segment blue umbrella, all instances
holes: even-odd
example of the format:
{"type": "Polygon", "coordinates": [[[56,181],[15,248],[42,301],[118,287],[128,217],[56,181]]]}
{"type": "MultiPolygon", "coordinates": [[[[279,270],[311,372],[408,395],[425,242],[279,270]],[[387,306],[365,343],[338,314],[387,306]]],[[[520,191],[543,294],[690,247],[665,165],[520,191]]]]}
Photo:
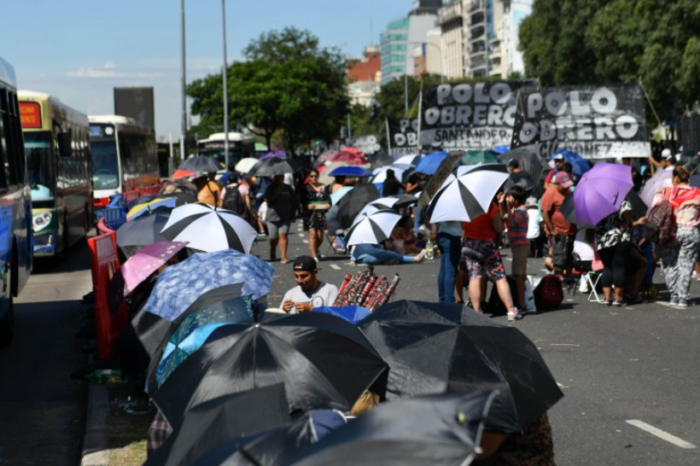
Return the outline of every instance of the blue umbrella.
{"type": "Polygon", "coordinates": [[[329,173],[329,176],[344,176],[365,177],[369,177],[373,175],[372,171],[366,169],[358,166],[345,166],[341,167],[336,167],[333,171],[329,173]]]}
{"type": "Polygon", "coordinates": [[[419,173],[423,173],[429,175],[433,175],[437,170],[441,163],[447,158],[448,154],[447,152],[437,152],[425,156],[421,158],[418,162],[416,166],[415,171],[419,173]]]}
{"type": "Polygon", "coordinates": [[[256,299],[269,293],[275,269],[263,260],[232,250],[223,250],[215,252],[195,254],[184,261],[166,268],[161,274],[144,308],[146,311],[172,321],[188,308],[203,294],[212,289],[234,284],[243,284],[242,294],[256,299]]]}
{"type": "Polygon", "coordinates": [[[314,308],[312,312],[321,312],[339,317],[352,323],[356,323],[366,317],[372,314],[369,310],[361,306],[347,306],[343,307],[324,307],[314,308]]]}
{"type": "Polygon", "coordinates": [[[562,149],[558,151],[546,161],[550,162],[555,157],[560,154],[564,156],[564,160],[572,165],[573,169],[573,173],[576,178],[579,179],[583,176],[584,173],[588,171],[591,167],[588,161],[576,153],[567,149],[562,149]]]}
{"type": "Polygon", "coordinates": [[[491,149],[492,151],[497,153],[498,154],[503,154],[507,153],[510,149],[511,148],[507,145],[501,145],[499,146],[495,146],[491,149]]]}

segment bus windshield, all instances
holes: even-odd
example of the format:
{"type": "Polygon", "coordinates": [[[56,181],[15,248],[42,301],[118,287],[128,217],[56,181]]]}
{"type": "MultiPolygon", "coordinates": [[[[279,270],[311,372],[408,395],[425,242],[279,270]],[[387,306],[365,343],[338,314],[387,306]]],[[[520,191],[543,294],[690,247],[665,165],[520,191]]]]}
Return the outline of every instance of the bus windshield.
{"type": "Polygon", "coordinates": [[[51,200],[54,198],[55,183],[50,144],[51,138],[51,133],[47,131],[43,132],[24,132],[25,150],[31,190],[31,196],[34,201],[51,200]]]}
{"type": "Polygon", "coordinates": [[[91,141],[91,150],[93,162],[93,184],[95,190],[110,189],[117,189],[119,186],[119,176],[117,152],[116,141],[112,139],[103,141],[91,141]]]}

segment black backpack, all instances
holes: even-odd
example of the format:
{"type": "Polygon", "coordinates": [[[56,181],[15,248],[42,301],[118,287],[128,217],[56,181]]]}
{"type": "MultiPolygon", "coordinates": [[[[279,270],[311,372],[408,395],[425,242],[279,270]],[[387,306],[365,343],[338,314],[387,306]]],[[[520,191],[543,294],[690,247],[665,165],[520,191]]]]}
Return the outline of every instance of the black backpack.
{"type": "Polygon", "coordinates": [[[247,207],[241,194],[239,190],[239,183],[234,183],[226,186],[226,191],[223,200],[223,208],[234,212],[241,216],[246,215],[247,207]]]}

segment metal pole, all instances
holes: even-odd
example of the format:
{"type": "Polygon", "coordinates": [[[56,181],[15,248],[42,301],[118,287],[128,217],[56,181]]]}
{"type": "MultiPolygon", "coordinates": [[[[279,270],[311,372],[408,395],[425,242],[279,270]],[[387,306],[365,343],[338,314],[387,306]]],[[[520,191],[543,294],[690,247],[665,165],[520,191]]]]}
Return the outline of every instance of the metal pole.
{"type": "Polygon", "coordinates": [[[227,52],[226,29],[225,4],[225,0],[222,0],[222,18],[223,40],[223,101],[224,123],[224,142],[225,160],[226,170],[228,170],[229,162],[229,123],[228,100],[227,64],[227,52]]]}
{"type": "Polygon", "coordinates": [[[351,113],[348,113],[348,118],[347,116],[348,122],[348,145],[350,145],[350,143],[352,136],[352,117],[351,113]]]}
{"type": "Polygon", "coordinates": [[[181,77],[182,105],[181,138],[180,144],[181,148],[181,159],[185,160],[187,156],[186,148],[187,126],[187,113],[186,90],[186,64],[185,33],[185,5],[184,0],[181,0],[181,77]]]}
{"type": "Polygon", "coordinates": [[[405,87],[404,91],[405,97],[405,114],[407,115],[409,110],[408,97],[408,75],[407,72],[404,76],[404,81],[405,87]]]}

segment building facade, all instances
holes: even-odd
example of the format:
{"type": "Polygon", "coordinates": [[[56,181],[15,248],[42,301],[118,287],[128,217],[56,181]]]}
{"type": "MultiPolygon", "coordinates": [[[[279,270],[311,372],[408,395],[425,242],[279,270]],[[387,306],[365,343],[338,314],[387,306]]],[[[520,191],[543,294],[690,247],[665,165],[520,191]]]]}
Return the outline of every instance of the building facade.
{"type": "Polygon", "coordinates": [[[369,106],[373,103],[375,96],[379,91],[381,80],[381,56],[379,47],[375,46],[369,46],[364,49],[363,58],[348,61],[348,94],[350,99],[351,105],[359,104],[365,106],[369,106]]]}
{"type": "Polygon", "coordinates": [[[464,23],[464,5],[463,0],[453,0],[439,10],[439,19],[441,35],[440,47],[442,66],[442,74],[449,79],[456,79],[464,77],[465,68],[464,37],[463,27],[464,23]]]}

